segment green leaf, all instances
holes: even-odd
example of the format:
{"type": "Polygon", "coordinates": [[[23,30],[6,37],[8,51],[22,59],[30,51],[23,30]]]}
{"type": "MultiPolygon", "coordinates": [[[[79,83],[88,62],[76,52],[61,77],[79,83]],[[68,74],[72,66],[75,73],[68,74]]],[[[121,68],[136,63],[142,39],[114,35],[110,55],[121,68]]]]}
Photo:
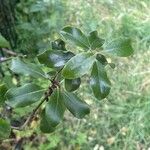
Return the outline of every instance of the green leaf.
{"type": "Polygon", "coordinates": [[[17,107],[24,107],[32,104],[33,103],[34,103],[40,100],[43,95],[45,91],[45,89],[43,89],[40,87],[34,84],[30,83],[28,84],[26,84],[20,87],[10,89],[6,94],[7,101],[5,102],[12,107],[16,108],[17,107]]]}
{"type": "Polygon", "coordinates": [[[0,140],[6,139],[10,136],[11,128],[9,123],[7,123],[9,122],[1,118],[0,119],[0,140]]]}
{"type": "Polygon", "coordinates": [[[105,43],[107,44],[104,46],[105,51],[118,56],[124,57],[131,56],[129,55],[133,54],[133,49],[131,45],[131,40],[129,39],[125,39],[122,38],[114,40],[109,43],[105,43]]]}
{"type": "Polygon", "coordinates": [[[57,89],[56,89],[51,96],[47,104],[46,105],[45,111],[46,119],[52,127],[55,127],[56,126],[62,121],[65,110],[65,106],[62,100],[62,96],[59,90],[57,89]]]}
{"type": "Polygon", "coordinates": [[[0,85],[0,105],[3,105],[6,99],[5,95],[8,89],[7,88],[5,84],[1,84],[3,85],[0,85]]]}
{"type": "Polygon", "coordinates": [[[41,114],[40,128],[40,130],[44,133],[50,133],[54,132],[55,128],[51,126],[50,122],[47,120],[45,113],[45,109],[44,109],[41,114]]]}
{"type": "Polygon", "coordinates": [[[109,63],[109,65],[113,70],[115,68],[115,64],[113,63],[109,63]]]}
{"type": "Polygon", "coordinates": [[[80,119],[81,118],[82,118],[86,115],[90,113],[90,110],[88,104],[87,104],[83,101],[78,98],[75,94],[68,92],[63,92],[63,98],[65,105],[70,112],[76,117],[80,119]]]}
{"type": "Polygon", "coordinates": [[[69,59],[75,55],[71,52],[67,51],[66,52],[59,50],[52,50],[50,51],[46,51],[43,53],[39,55],[38,54],[38,59],[41,64],[45,64],[47,67],[54,68],[62,68],[69,59]]]}
{"type": "Polygon", "coordinates": [[[84,35],[80,29],[73,27],[68,26],[68,27],[63,28],[61,32],[60,33],[65,39],[75,44],[75,45],[85,49],[89,49],[90,45],[89,44],[88,38],[84,35]]]}
{"type": "Polygon", "coordinates": [[[81,83],[81,79],[79,78],[75,79],[65,79],[65,89],[69,92],[70,92],[74,91],[78,89],[81,83]]]}
{"type": "Polygon", "coordinates": [[[97,54],[96,57],[96,58],[101,64],[105,66],[106,65],[108,64],[107,60],[105,56],[101,54],[97,54]]]}
{"type": "Polygon", "coordinates": [[[107,74],[104,67],[100,62],[96,61],[93,65],[92,71],[91,74],[90,83],[93,93],[96,98],[100,100],[105,98],[109,93],[110,92],[110,88],[111,84],[107,76],[107,74]]]}
{"type": "Polygon", "coordinates": [[[0,34],[0,47],[3,48],[10,48],[10,45],[8,41],[0,34]]]}
{"type": "Polygon", "coordinates": [[[82,53],[78,54],[70,59],[67,63],[62,71],[62,76],[63,74],[64,78],[69,79],[73,79],[78,78],[84,75],[85,74],[87,74],[92,66],[92,65],[95,60],[95,58],[93,54],[88,52],[84,52],[86,53],[82,53]]]}
{"type": "Polygon", "coordinates": [[[66,51],[65,44],[66,43],[62,40],[60,39],[58,39],[56,40],[51,43],[52,45],[52,49],[55,50],[62,50],[66,51]]]}
{"type": "Polygon", "coordinates": [[[30,63],[25,63],[18,58],[16,58],[12,60],[11,66],[11,70],[16,73],[18,74],[29,75],[33,77],[38,78],[42,77],[43,78],[47,78],[47,77],[46,75],[38,65],[30,63]]]}
{"type": "Polygon", "coordinates": [[[97,31],[94,31],[90,32],[90,33],[88,37],[90,45],[90,49],[93,50],[95,50],[97,48],[102,48],[102,46],[104,43],[104,39],[99,38],[98,36],[98,32],[97,31]]]}

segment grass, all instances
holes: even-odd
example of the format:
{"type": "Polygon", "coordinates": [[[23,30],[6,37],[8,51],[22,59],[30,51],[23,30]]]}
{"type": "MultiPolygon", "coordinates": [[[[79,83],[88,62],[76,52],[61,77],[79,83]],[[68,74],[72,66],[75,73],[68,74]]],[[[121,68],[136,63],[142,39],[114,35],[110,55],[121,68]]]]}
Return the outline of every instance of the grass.
{"type": "Polygon", "coordinates": [[[108,98],[102,101],[98,102],[92,97],[90,89],[85,86],[81,87],[81,91],[83,91],[82,97],[91,104],[91,114],[84,120],[77,120],[71,119],[71,123],[66,122],[65,125],[62,137],[63,142],[67,141],[67,149],[69,149],[70,145],[75,149],[92,150],[90,149],[99,150],[103,149],[118,150],[142,150],[150,148],[150,127],[149,123],[150,119],[150,69],[150,46],[149,48],[150,40],[150,20],[149,16],[150,12],[150,1],[126,0],[127,1],[119,0],[115,1],[111,0],[86,0],[88,1],[79,0],[75,2],[69,0],[68,2],[71,25],[82,27],[83,30],[88,31],[97,29],[102,36],[108,38],[113,38],[117,36],[122,36],[129,37],[132,39],[135,52],[134,56],[129,58],[111,58],[116,64],[116,68],[109,71],[109,75],[112,81],[112,89],[108,98]],[[73,142],[70,143],[70,137],[73,137],[73,142]],[[80,138],[82,139],[80,143],[80,138]]]}

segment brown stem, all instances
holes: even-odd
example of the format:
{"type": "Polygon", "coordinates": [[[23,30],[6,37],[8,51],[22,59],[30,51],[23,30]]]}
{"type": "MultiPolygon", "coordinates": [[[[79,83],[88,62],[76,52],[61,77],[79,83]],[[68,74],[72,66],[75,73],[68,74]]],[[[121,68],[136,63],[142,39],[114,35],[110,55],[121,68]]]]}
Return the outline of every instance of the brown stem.
{"type": "Polygon", "coordinates": [[[41,106],[46,100],[46,98],[44,98],[37,106],[32,112],[30,116],[29,116],[25,122],[21,127],[21,131],[22,130],[27,126],[28,126],[30,122],[31,122],[35,115],[38,110],[41,106]]]}
{"type": "Polygon", "coordinates": [[[8,54],[12,56],[16,56],[19,55],[11,50],[5,49],[7,48],[2,48],[3,51],[8,54]]]}
{"type": "MultiPolygon", "coordinates": [[[[45,95],[43,99],[36,107],[32,112],[30,115],[21,127],[13,127],[13,126],[10,128],[17,130],[22,130],[27,126],[29,126],[33,119],[34,119],[35,115],[43,103],[48,100],[48,97],[51,96],[55,88],[56,89],[58,86],[59,88],[58,81],[54,80],[52,80],[52,85],[50,86],[49,87],[47,91],[46,90],[45,95]]],[[[60,71],[56,73],[57,74],[61,73],[60,72],[60,71]]],[[[57,78],[57,75],[56,76],[57,78]]]]}
{"type": "MultiPolygon", "coordinates": [[[[10,128],[17,130],[22,130],[32,122],[32,120],[39,109],[43,103],[47,100],[48,96],[46,94],[45,97],[43,99],[36,107],[29,116],[21,127],[13,127],[13,126],[10,128]]],[[[50,96],[52,93],[49,95],[50,96]]]]}
{"type": "Polygon", "coordinates": [[[52,82],[56,80],[57,77],[64,67],[62,67],[56,74],[53,79],[52,82]]]}

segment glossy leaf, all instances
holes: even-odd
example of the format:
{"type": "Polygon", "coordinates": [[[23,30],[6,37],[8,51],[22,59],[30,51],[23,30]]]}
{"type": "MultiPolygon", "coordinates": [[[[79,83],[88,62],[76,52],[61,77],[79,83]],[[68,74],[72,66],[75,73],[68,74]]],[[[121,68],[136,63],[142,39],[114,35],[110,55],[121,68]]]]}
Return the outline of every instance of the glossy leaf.
{"type": "Polygon", "coordinates": [[[11,131],[10,124],[9,125],[8,121],[4,120],[5,119],[0,118],[0,140],[7,139],[9,136],[11,131]]]}
{"type": "Polygon", "coordinates": [[[106,44],[104,48],[105,50],[105,51],[118,56],[124,57],[131,56],[129,55],[133,54],[133,49],[131,45],[131,41],[130,39],[126,39],[120,38],[121,39],[117,39],[112,41],[111,42],[106,44]]]}
{"type": "Polygon", "coordinates": [[[3,48],[9,48],[10,46],[9,42],[0,34],[0,47],[3,48]]]}
{"type": "Polygon", "coordinates": [[[12,60],[11,66],[11,70],[16,73],[18,74],[29,75],[36,78],[43,77],[41,78],[46,78],[46,75],[45,74],[39,66],[35,64],[30,63],[26,63],[22,61],[18,58],[16,58],[12,60]]]}
{"type": "Polygon", "coordinates": [[[105,98],[109,93],[110,92],[110,88],[111,84],[107,76],[105,69],[103,65],[97,61],[93,64],[93,66],[91,76],[90,83],[93,93],[96,98],[100,100],[105,98]]]}
{"type": "Polygon", "coordinates": [[[93,31],[92,33],[91,31],[88,37],[90,45],[90,49],[93,50],[97,48],[102,48],[102,46],[104,43],[104,39],[98,37],[98,32],[97,31],[93,31]]]}
{"type": "Polygon", "coordinates": [[[109,63],[109,65],[113,70],[115,68],[115,64],[113,63],[109,63]]]}
{"type": "Polygon", "coordinates": [[[47,120],[45,113],[45,109],[44,109],[41,114],[40,128],[40,130],[44,133],[50,133],[54,132],[55,128],[51,126],[50,122],[47,120]]]}
{"type": "Polygon", "coordinates": [[[67,51],[66,52],[59,50],[52,50],[50,51],[46,51],[43,53],[39,55],[38,54],[38,59],[40,63],[44,64],[49,67],[52,68],[59,68],[63,67],[68,60],[75,55],[71,52],[67,51]]]}
{"type": "Polygon", "coordinates": [[[78,89],[81,83],[81,79],[79,78],[75,79],[65,79],[65,88],[68,92],[72,92],[78,89]]]}
{"type": "Polygon", "coordinates": [[[70,59],[67,63],[62,71],[62,76],[63,74],[64,78],[69,79],[73,79],[78,78],[84,75],[85,74],[87,74],[92,66],[93,63],[95,59],[94,55],[92,53],[86,52],[87,53],[82,53],[78,54],[70,59]]]}
{"type": "Polygon", "coordinates": [[[55,50],[64,50],[65,51],[66,50],[65,46],[65,42],[63,40],[59,39],[56,40],[51,43],[52,45],[52,49],[55,50]]]}
{"type": "Polygon", "coordinates": [[[101,54],[97,54],[96,57],[96,58],[101,64],[105,66],[106,65],[108,64],[107,60],[105,56],[101,54]]]}
{"type": "Polygon", "coordinates": [[[62,96],[59,90],[58,89],[54,91],[49,100],[47,104],[46,105],[45,112],[46,118],[50,125],[53,127],[57,126],[57,125],[62,121],[65,110],[65,106],[62,99],[62,96]]]}
{"type": "Polygon", "coordinates": [[[75,94],[68,92],[64,92],[63,94],[63,98],[65,105],[70,112],[76,117],[78,118],[82,118],[86,115],[90,113],[90,110],[88,104],[87,104],[83,101],[78,98],[75,94]]]}
{"type": "Polygon", "coordinates": [[[0,105],[3,105],[6,99],[5,95],[7,91],[7,88],[5,84],[1,84],[3,85],[0,85],[0,105]]]}
{"type": "Polygon", "coordinates": [[[89,46],[88,38],[84,35],[80,29],[73,27],[68,26],[68,27],[63,28],[61,32],[60,32],[63,37],[67,40],[70,41],[75,44],[75,45],[85,49],[89,49],[90,45],[89,46]]]}
{"type": "Polygon", "coordinates": [[[45,91],[45,89],[43,89],[40,87],[34,84],[30,83],[28,84],[26,84],[20,87],[10,89],[6,94],[7,101],[6,101],[9,106],[10,104],[10,106],[15,108],[16,107],[24,107],[32,104],[33,103],[34,103],[40,100],[43,95],[45,91]]]}

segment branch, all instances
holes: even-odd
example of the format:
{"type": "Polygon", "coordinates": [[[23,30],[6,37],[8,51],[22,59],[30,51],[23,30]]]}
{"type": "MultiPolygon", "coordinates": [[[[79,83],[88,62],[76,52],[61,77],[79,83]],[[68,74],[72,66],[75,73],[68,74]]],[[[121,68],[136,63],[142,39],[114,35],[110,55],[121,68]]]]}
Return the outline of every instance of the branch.
{"type": "Polygon", "coordinates": [[[12,56],[17,56],[19,55],[11,50],[7,50],[9,49],[2,48],[3,51],[8,54],[12,56]]]}
{"type": "Polygon", "coordinates": [[[8,58],[4,57],[0,57],[0,63],[1,63],[11,60],[13,58],[18,56],[23,58],[28,56],[26,55],[15,55],[17,56],[13,56],[8,58]]]}
{"type": "Polygon", "coordinates": [[[0,63],[2,63],[8,61],[12,59],[12,57],[7,58],[5,57],[0,57],[0,63]]]}
{"type": "MultiPolygon", "coordinates": [[[[52,82],[52,83],[51,87],[50,85],[47,91],[46,90],[45,95],[43,99],[36,107],[32,112],[30,115],[21,127],[13,127],[13,126],[10,128],[17,130],[23,130],[26,126],[30,125],[30,124],[34,118],[35,116],[35,115],[41,106],[45,101],[48,101],[49,96],[51,96],[55,88],[56,89],[58,86],[59,88],[59,85],[57,81],[53,79],[51,82],[52,82]]],[[[60,71],[56,73],[56,77],[60,72],[60,71]]]]}
{"type": "Polygon", "coordinates": [[[55,81],[60,72],[62,71],[64,67],[62,67],[56,74],[52,80],[51,79],[52,82],[55,81]]]}
{"type": "Polygon", "coordinates": [[[35,115],[38,110],[41,106],[47,99],[47,97],[44,97],[44,98],[37,106],[30,115],[25,122],[21,127],[20,129],[22,130],[27,126],[28,126],[30,122],[31,122],[35,115]]]}

